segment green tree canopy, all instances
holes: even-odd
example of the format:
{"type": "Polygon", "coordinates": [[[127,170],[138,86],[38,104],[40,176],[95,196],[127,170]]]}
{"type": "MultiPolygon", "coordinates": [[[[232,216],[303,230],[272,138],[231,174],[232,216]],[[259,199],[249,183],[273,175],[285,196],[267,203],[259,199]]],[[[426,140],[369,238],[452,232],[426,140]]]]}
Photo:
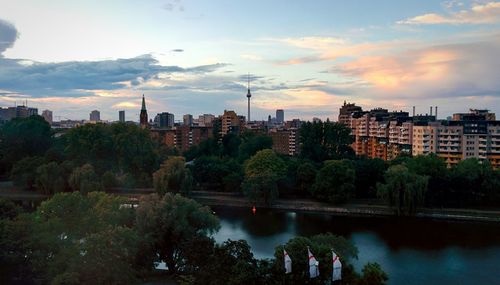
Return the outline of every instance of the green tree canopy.
{"type": "Polygon", "coordinates": [[[208,207],[202,206],[193,200],[181,196],[177,194],[167,193],[161,198],[156,194],[142,197],[136,212],[136,227],[141,239],[147,244],[142,247],[151,249],[146,253],[150,259],[150,267],[152,267],[154,262],[165,261],[170,272],[175,272],[184,270],[186,266],[185,262],[187,257],[186,244],[198,239],[206,239],[211,234],[217,231],[220,227],[218,218],[212,212],[208,207]]]}
{"type": "Polygon", "coordinates": [[[315,182],[312,188],[312,193],[314,197],[334,203],[341,203],[345,202],[350,198],[354,196],[355,186],[355,170],[352,162],[348,160],[331,160],[329,161],[325,161],[324,165],[317,174],[315,182]]]}
{"type": "Polygon", "coordinates": [[[132,220],[131,210],[122,206],[125,199],[100,192],[91,192],[86,197],[77,192],[56,194],[50,199],[42,203],[31,216],[31,226],[29,258],[32,262],[35,272],[48,283],[64,280],[70,278],[82,284],[117,284],[127,280],[135,280],[135,268],[131,267],[137,251],[137,239],[134,232],[128,228],[132,220]]]}
{"type": "Polygon", "coordinates": [[[317,162],[322,162],[326,160],[348,158],[354,157],[354,153],[350,145],[353,141],[352,137],[350,134],[351,130],[343,124],[328,122],[306,122],[302,124],[299,133],[301,144],[301,149],[300,154],[302,158],[308,159],[317,162]]]}
{"type": "Polygon", "coordinates": [[[15,163],[12,168],[11,173],[11,179],[13,180],[13,184],[18,187],[22,189],[33,189],[35,185],[36,179],[36,171],[38,167],[45,163],[45,158],[38,156],[34,157],[26,157],[15,163]]]}
{"type": "Polygon", "coordinates": [[[84,166],[78,167],[74,169],[69,178],[69,185],[73,191],[79,191],[85,194],[90,192],[99,191],[104,191],[103,187],[99,180],[99,179],[94,170],[93,166],[89,164],[85,164],[84,166]]]}
{"type": "Polygon", "coordinates": [[[428,176],[423,176],[410,172],[405,165],[397,165],[389,167],[385,175],[385,184],[379,183],[377,186],[377,192],[380,198],[384,198],[391,207],[393,207],[397,215],[411,215],[415,213],[419,207],[423,206],[425,194],[427,190],[428,180],[428,176]]]}
{"type": "Polygon", "coordinates": [[[14,163],[25,157],[32,156],[43,156],[46,150],[49,149],[52,143],[52,132],[49,124],[40,116],[32,116],[28,118],[16,118],[11,120],[1,127],[0,132],[0,173],[4,173],[9,171],[14,163]]]}
{"type": "Polygon", "coordinates": [[[185,159],[180,156],[172,156],[174,157],[169,157],[153,175],[153,183],[156,191],[161,195],[162,195],[168,192],[178,193],[182,193],[186,194],[190,192],[192,187],[192,177],[191,173],[189,169],[185,167],[185,159]]]}
{"type": "Polygon", "coordinates": [[[246,195],[254,202],[262,202],[266,204],[272,203],[278,196],[278,181],[284,178],[286,174],[287,167],[283,160],[273,151],[269,149],[258,151],[258,152],[248,160],[245,162],[245,179],[243,183],[243,189],[246,195]]]}

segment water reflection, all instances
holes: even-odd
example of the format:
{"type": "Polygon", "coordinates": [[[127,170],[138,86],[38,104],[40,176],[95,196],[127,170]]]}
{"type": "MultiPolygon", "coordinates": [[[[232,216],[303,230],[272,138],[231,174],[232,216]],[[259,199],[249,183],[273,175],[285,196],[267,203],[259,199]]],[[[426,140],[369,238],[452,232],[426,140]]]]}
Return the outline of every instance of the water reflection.
{"type": "Polygon", "coordinates": [[[298,235],[308,236],[320,233],[329,232],[346,237],[355,243],[360,253],[357,261],[353,265],[358,269],[367,262],[378,261],[390,276],[390,284],[500,284],[500,225],[491,223],[448,222],[417,219],[375,218],[348,217],[319,214],[284,212],[258,209],[256,215],[252,214],[250,209],[227,208],[214,208],[221,221],[221,229],[215,237],[217,241],[223,241],[229,238],[247,240],[257,258],[272,257],[275,247],[298,235]]]}

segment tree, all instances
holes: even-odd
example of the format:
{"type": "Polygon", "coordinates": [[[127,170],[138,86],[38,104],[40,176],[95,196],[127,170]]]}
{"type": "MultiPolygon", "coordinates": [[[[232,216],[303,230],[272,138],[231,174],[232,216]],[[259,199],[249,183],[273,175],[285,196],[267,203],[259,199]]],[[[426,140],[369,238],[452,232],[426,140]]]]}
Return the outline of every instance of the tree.
{"type": "Polygon", "coordinates": [[[4,173],[9,171],[14,163],[25,157],[42,156],[52,143],[52,132],[49,124],[40,116],[31,116],[27,118],[15,118],[6,123],[0,130],[0,173],[4,173]]]}
{"type": "Polygon", "coordinates": [[[218,219],[208,207],[202,206],[193,200],[181,196],[177,194],[167,193],[161,198],[156,194],[142,197],[136,212],[136,228],[140,237],[146,244],[141,247],[145,248],[149,248],[150,252],[144,252],[150,257],[149,264],[151,269],[154,262],[165,261],[169,271],[173,273],[184,270],[186,266],[186,244],[193,240],[208,238],[208,235],[217,231],[220,227],[218,219]]]}
{"type": "Polygon", "coordinates": [[[443,206],[447,204],[449,199],[454,199],[449,196],[449,172],[443,159],[439,158],[434,154],[429,155],[420,155],[408,160],[406,164],[409,171],[419,175],[426,176],[429,178],[428,185],[428,190],[426,193],[426,204],[434,206],[443,206]]]}
{"type": "Polygon", "coordinates": [[[75,168],[69,178],[69,185],[73,191],[79,191],[84,194],[91,192],[98,191],[103,191],[103,187],[94,171],[93,165],[87,164],[83,165],[83,166],[75,168]]]}
{"type": "Polygon", "coordinates": [[[213,156],[202,156],[194,160],[193,164],[189,167],[192,171],[194,180],[198,186],[200,186],[203,190],[214,191],[239,191],[241,183],[243,179],[243,170],[241,164],[236,159],[230,158],[221,158],[213,156]]]}
{"type": "Polygon", "coordinates": [[[284,178],[286,174],[286,165],[282,159],[273,151],[269,149],[259,151],[245,163],[245,179],[243,183],[243,189],[246,195],[254,202],[262,201],[266,204],[272,203],[278,196],[278,186],[277,184],[279,180],[284,178]]]}
{"type": "Polygon", "coordinates": [[[23,189],[33,189],[35,185],[36,175],[36,169],[40,166],[45,162],[44,158],[39,156],[33,157],[26,157],[19,161],[14,164],[11,171],[11,176],[14,185],[23,189]]]}
{"type": "Polygon", "coordinates": [[[381,266],[377,263],[368,263],[363,267],[362,272],[363,274],[359,283],[361,285],[385,285],[387,280],[388,280],[388,275],[382,270],[381,266]]]}
{"type": "Polygon", "coordinates": [[[49,162],[51,163],[44,164],[40,166],[36,169],[36,185],[38,190],[44,194],[51,194],[61,192],[65,190],[67,182],[66,179],[65,169],[60,165],[55,162],[49,162]]]}
{"type": "Polygon", "coordinates": [[[314,197],[334,203],[341,203],[345,202],[354,195],[355,187],[354,185],[355,181],[355,174],[354,167],[351,161],[345,160],[332,160],[324,162],[324,165],[317,174],[315,182],[312,188],[312,193],[314,197]]]}
{"type": "Polygon", "coordinates": [[[383,182],[385,172],[387,168],[386,163],[382,160],[378,158],[372,159],[365,158],[361,158],[353,161],[355,169],[355,174],[356,198],[376,198],[377,195],[376,186],[378,182],[383,182]]]}
{"type": "Polygon", "coordinates": [[[500,181],[499,170],[493,170],[488,161],[481,161],[475,158],[469,158],[458,163],[451,171],[451,187],[450,200],[453,199],[455,203],[460,206],[465,205],[492,204],[500,202],[499,198],[500,196],[500,181]]]}
{"type": "Polygon", "coordinates": [[[232,133],[229,133],[222,137],[222,154],[225,156],[233,157],[234,158],[238,157],[239,153],[239,147],[241,143],[241,141],[240,137],[236,134],[232,133]]]}
{"type": "Polygon", "coordinates": [[[35,272],[47,283],[56,283],[65,284],[70,281],[78,281],[78,284],[113,284],[122,283],[126,280],[133,280],[136,271],[132,264],[137,252],[137,240],[133,231],[127,226],[131,224],[132,218],[130,210],[122,206],[125,202],[124,198],[118,197],[101,192],[92,192],[84,196],[77,192],[56,194],[50,199],[42,203],[34,213],[30,215],[31,223],[30,246],[31,250],[27,252],[29,258],[32,262],[35,272]]]}
{"type": "Polygon", "coordinates": [[[297,179],[297,187],[299,191],[299,193],[309,193],[311,192],[311,188],[315,181],[317,173],[316,167],[311,163],[309,162],[303,162],[305,163],[301,163],[297,169],[296,175],[297,179]]]}
{"type": "Polygon", "coordinates": [[[161,166],[160,169],[153,174],[153,182],[155,190],[161,195],[162,195],[168,192],[178,193],[182,193],[186,194],[189,193],[192,187],[192,176],[190,170],[185,167],[185,158],[178,156],[168,158],[161,166]]]}
{"type": "Polygon", "coordinates": [[[354,153],[350,145],[353,141],[350,134],[351,130],[342,124],[338,123],[332,123],[328,121],[326,122],[309,122],[303,123],[299,131],[299,133],[301,144],[301,157],[307,159],[317,162],[322,162],[326,160],[333,159],[351,158],[354,157],[354,153]]]}
{"type": "Polygon", "coordinates": [[[245,240],[236,241],[228,240],[220,245],[216,245],[211,255],[207,257],[208,261],[200,268],[196,274],[196,280],[195,284],[206,284],[211,285],[226,284],[230,285],[245,284],[261,284],[261,276],[259,276],[257,260],[254,257],[248,244],[245,240]]]}
{"type": "Polygon", "coordinates": [[[132,184],[136,184],[144,186],[149,186],[152,172],[159,167],[161,148],[156,141],[151,138],[149,131],[141,128],[133,124],[124,123],[120,123],[108,125],[99,123],[97,124],[88,124],[72,129],[64,136],[65,148],[65,153],[69,159],[74,160],[79,166],[88,163],[93,165],[97,174],[101,175],[105,172],[110,170],[121,174],[129,174],[134,180],[132,184]]]}
{"type": "Polygon", "coordinates": [[[252,132],[246,132],[242,137],[242,142],[239,147],[239,160],[244,161],[254,155],[257,151],[265,149],[271,149],[273,144],[272,138],[267,135],[258,135],[252,132]]]}
{"type": "Polygon", "coordinates": [[[384,176],[385,178],[385,184],[379,183],[377,186],[377,193],[379,197],[384,198],[391,207],[393,207],[397,215],[411,215],[417,212],[418,207],[422,206],[424,202],[425,192],[427,191],[428,177],[415,174],[409,171],[407,167],[403,165],[396,165],[390,167],[384,176]]]}

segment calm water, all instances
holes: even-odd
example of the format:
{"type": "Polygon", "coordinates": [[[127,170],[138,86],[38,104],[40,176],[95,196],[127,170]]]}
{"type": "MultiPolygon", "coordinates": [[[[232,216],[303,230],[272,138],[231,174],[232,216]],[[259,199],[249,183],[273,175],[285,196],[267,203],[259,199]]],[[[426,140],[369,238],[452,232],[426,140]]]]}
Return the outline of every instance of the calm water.
{"type": "Polygon", "coordinates": [[[257,258],[269,258],[273,255],[275,246],[283,244],[296,235],[308,236],[320,233],[329,232],[342,236],[354,242],[359,250],[358,260],[354,260],[354,265],[358,271],[366,262],[377,261],[390,276],[389,284],[500,284],[500,225],[491,223],[447,222],[415,219],[405,220],[390,218],[373,218],[343,217],[320,214],[285,212],[258,209],[257,214],[253,215],[250,210],[215,206],[214,210],[221,220],[221,228],[214,238],[219,242],[229,239],[246,239],[251,246],[254,254],[257,258]]]}

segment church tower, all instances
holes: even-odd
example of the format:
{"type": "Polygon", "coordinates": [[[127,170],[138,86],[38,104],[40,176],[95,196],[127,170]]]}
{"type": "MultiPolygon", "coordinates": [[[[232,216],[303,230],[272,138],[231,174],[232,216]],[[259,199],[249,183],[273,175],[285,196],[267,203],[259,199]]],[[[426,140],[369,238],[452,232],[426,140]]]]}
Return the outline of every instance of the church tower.
{"type": "Polygon", "coordinates": [[[148,126],[148,118],[145,101],[144,95],[143,93],[142,102],[142,106],[140,114],[140,124],[142,128],[147,128],[148,126]]]}

